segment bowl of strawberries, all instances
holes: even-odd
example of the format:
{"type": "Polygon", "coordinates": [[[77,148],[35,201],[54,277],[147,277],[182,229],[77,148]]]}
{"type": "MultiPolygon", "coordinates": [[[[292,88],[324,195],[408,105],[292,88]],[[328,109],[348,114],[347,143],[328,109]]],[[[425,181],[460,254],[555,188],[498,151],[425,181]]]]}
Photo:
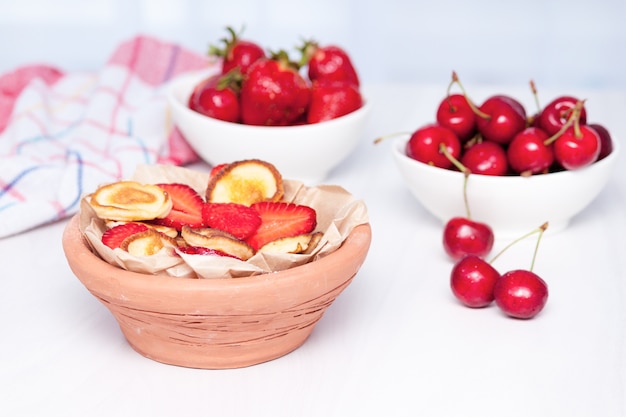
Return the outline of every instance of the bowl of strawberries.
{"type": "Polygon", "coordinates": [[[201,158],[212,165],[248,158],[257,158],[271,162],[287,177],[312,182],[323,180],[329,172],[351,154],[362,137],[370,106],[362,93],[358,74],[348,54],[342,48],[332,45],[321,45],[314,41],[307,41],[299,48],[300,58],[293,60],[286,51],[266,52],[257,43],[242,39],[231,30],[231,39],[224,39],[225,45],[222,49],[213,48],[211,53],[221,58],[222,62],[217,69],[186,74],[172,81],[168,96],[174,124],[201,158]]]}
{"type": "Polygon", "coordinates": [[[104,305],[118,322],[121,331],[132,348],[147,358],[172,365],[208,369],[240,368],[276,359],[293,351],[305,342],[326,310],[354,279],[366,258],[371,240],[371,230],[364,203],[339,186],[305,186],[302,182],[284,178],[274,165],[261,159],[234,161],[208,173],[180,167],[152,165],[140,166],[132,178],[103,185],[82,197],[80,212],[67,223],[62,240],[65,255],[70,268],[86,289],[104,305]]]}
{"type": "Polygon", "coordinates": [[[445,224],[455,218],[464,218],[490,226],[496,237],[516,238],[548,221],[550,233],[562,230],[599,195],[611,178],[620,152],[620,143],[612,138],[608,130],[603,124],[591,121],[586,106],[586,101],[569,95],[560,95],[531,115],[522,104],[512,96],[500,94],[487,97],[481,104],[474,104],[454,73],[450,86],[459,84],[463,93],[453,94],[449,92],[440,102],[436,110],[436,120],[396,139],[392,146],[392,153],[398,169],[409,190],[425,209],[445,224]]]}

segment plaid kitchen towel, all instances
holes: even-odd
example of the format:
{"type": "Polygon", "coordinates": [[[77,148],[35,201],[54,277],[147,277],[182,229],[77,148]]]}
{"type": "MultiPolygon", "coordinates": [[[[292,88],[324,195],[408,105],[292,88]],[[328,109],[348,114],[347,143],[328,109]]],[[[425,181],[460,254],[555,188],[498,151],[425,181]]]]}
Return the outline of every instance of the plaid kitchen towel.
{"type": "Polygon", "coordinates": [[[218,63],[175,44],[144,36],[138,36],[121,44],[99,71],[80,73],[66,72],[46,65],[22,67],[0,77],[0,239],[47,223],[65,218],[77,212],[81,196],[102,184],[130,177],[138,164],[160,163],[182,165],[198,160],[197,156],[170,121],[166,96],[167,82],[181,73],[207,68],[218,63]]]}

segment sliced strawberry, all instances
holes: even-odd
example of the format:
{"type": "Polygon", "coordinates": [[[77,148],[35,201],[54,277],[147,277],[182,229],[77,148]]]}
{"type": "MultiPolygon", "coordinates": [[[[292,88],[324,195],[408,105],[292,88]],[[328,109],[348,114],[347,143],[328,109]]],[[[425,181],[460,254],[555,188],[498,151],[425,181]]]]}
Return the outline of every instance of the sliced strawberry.
{"type": "Polygon", "coordinates": [[[148,226],[141,223],[130,222],[126,223],[120,224],[106,230],[103,234],[102,239],[102,243],[112,249],[119,248],[122,242],[128,237],[134,234],[142,232],[148,230],[148,226]]]}
{"type": "Polygon", "coordinates": [[[183,246],[178,248],[180,251],[187,254],[202,255],[207,255],[222,256],[231,257],[237,259],[236,257],[225,252],[215,249],[198,246],[183,246]]]}
{"type": "Polygon", "coordinates": [[[238,239],[244,240],[253,234],[258,229],[261,224],[261,218],[257,210],[243,204],[231,203],[206,203],[203,208],[202,215],[204,222],[207,227],[218,229],[230,233],[238,239]]]}
{"type": "Polygon", "coordinates": [[[166,226],[173,227],[180,231],[183,225],[188,225],[191,227],[203,227],[204,223],[202,217],[202,208],[204,204],[203,198],[192,188],[186,184],[178,183],[162,183],[157,185],[167,192],[172,200],[172,209],[166,217],[154,219],[153,223],[166,226]]]}
{"type": "Polygon", "coordinates": [[[209,178],[211,178],[218,174],[226,165],[229,165],[226,163],[222,163],[214,166],[212,168],[209,175],[209,178]]]}
{"type": "Polygon", "coordinates": [[[257,250],[267,243],[280,238],[289,237],[312,232],[315,228],[317,224],[315,210],[308,206],[291,203],[281,202],[262,202],[251,205],[259,214],[262,222],[256,232],[246,239],[246,242],[256,250],[257,250]]]}

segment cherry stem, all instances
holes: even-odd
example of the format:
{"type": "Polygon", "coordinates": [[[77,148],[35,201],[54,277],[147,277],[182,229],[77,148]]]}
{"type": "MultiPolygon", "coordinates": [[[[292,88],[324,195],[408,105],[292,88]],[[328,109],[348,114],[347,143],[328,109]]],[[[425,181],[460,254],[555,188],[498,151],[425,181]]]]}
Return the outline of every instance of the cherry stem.
{"type": "Polygon", "coordinates": [[[471,174],[471,170],[466,167],[456,158],[450,153],[444,143],[440,143],[439,148],[441,153],[442,153],[450,160],[452,164],[460,170],[464,175],[463,195],[467,218],[471,220],[471,214],[467,194],[467,187],[469,175],[471,174]]]}
{"type": "Polygon", "coordinates": [[[375,139],[373,143],[376,144],[377,144],[385,140],[390,138],[399,136],[403,135],[412,134],[409,132],[398,132],[387,135],[379,137],[375,139]]]}
{"type": "Polygon", "coordinates": [[[539,233],[535,247],[531,264],[529,271],[533,272],[535,262],[539,247],[540,242],[543,235],[548,226],[548,224],[546,221],[539,229],[539,233]]]}
{"type": "Polygon", "coordinates": [[[575,134],[576,138],[580,138],[581,133],[580,128],[580,124],[579,120],[585,100],[579,100],[575,105],[571,114],[567,121],[563,125],[556,133],[544,141],[544,144],[547,146],[551,144],[566,131],[570,127],[574,124],[575,134]]]}
{"type": "Polygon", "coordinates": [[[457,83],[458,83],[458,76],[455,74],[457,73],[453,71],[452,77],[451,80],[448,85],[447,90],[447,96],[449,97],[451,93],[451,90],[454,84],[457,83]]]}
{"type": "Polygon", "coordinates": [[[456,158],[451,154],[444,143],[440,143],[439,146],[439,151],[447,157],[450,161],[456,167],[462,172],[466,173],[468,175],[472,172],[466,167],[456,158]]]}
{"type": "Polygon", "coordinates": [[[473,112],[480,117],[486,119],[491,119],[490,115],[485,113],[478,108],[468,96],[465,89],[460,81],[459,77],[455,71],[453,71],[451,84],[455,83],[459,86],[469,105],[473,112]]]}
{"type": "Polygon", "coordinates": [[[466,213],[467,219],[471,219],[471,215],[468,198],[467,195],[467,186],[470,173],[470,171],[469,170],[465,170],[464,172],[463,170],[464,178],[463,193],[465,209],[466,209],[466,213]]]}
{"type": "Polygon", "coordinates": [[[530,85],[531,91],[533,95],[535,102],[536,105],[539,113],[542,109],[540,104],[538,96],[538,92],[535,84],[533,80],[530,80],[530,85]]]}
{"type": "Polygon", "coordinates": [[[499,252],[489,261],[490,264],[494,262],[498,258],[508,249],[515,244],[520,241],[536,233],[540,233],[538,238],[533,257],[530,270],[532,271],[535,261],[538,250],[539,242],[540,241],[544,231],[548,228],[548,222],[544,222],[541,226],[514,240],[507,245],[499,252]]]}
{"type": "Polygon", "coordinates": [[[580,127],[580,118],[584,102],[584,100],[580,101],[578,101],[575,106],[573,113],[571,117],[574,118],[574,136],[578,139],[582,138],[582,133],[580,127]]]}
{"type": "Polygon", "coordinates": [[[456,108],[451,102],[450,95],[451,97],[451,90],[453,86],[457,81],[455,78],[455,74],[453,71],[453,76],[449,84],[448,85],[446,92],[446,101],[447,101],[450,108],[450,111],[455,112],[456,108]]]}

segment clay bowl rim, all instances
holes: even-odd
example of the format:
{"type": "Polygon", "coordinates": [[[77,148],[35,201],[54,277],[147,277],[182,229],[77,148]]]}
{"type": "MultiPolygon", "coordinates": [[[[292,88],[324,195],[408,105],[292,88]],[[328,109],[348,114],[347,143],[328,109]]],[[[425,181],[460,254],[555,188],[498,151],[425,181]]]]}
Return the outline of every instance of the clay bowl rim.
{"type": "MultiPolygon", "coordinates": [[[[78,215],[74,215],[67,224],[62,235],[62,245],[71,270],[89,291],[105,299],[115,299],[128,306],[138,307],[143,303],[142,292],[148,292],[151,297],[161,294],[165,300],[184,297],[186,293],[196,298],[202,298],[202,294],[208,293],[213,297],[219,296],[230,297],[235,305],[237,298],[244,299],[256,289],[271,287],[271,291],[280,293],[281,288],[292,288],[305,277],[315,272],[310,270],[332,271],[328,266],[334,264],[338,257],[345,258],[341,265],[348,269],[355,269],[352,277],[341,277],[329,278],[336,274],[323,274],[327,281],[338,281],[336,287],[349,280],[358,272],[368,254],[372,236],[370,223],[361,224],[354,228],[337,250],[318,260],[282,271],[248,277],[219,279],[200,279],[150,275],[126,270],[110,264],[91,251],[85,237],[80,233],[78,215]],[[92,272],[96,267],[104,270],[96,274],[92,272]],[[353,256],[356,252],[360,256],[353,256]],[[123,295],[119,292],[123,288],[123,295]],[[234,292],[238,297],[233,297],[234,292]]],[[[174,312],[183,310],[178,306],[169,306],[163,301],[163,311],[174,312]]],[[[305,286],[311,284],[311,280],[305,280],[301,290],[305,291],[305,286]]],[[[188,310],[194,310],[193,302],[189,299],[190,303],[188,310]]],[[[274,310],[275,306],[269,306],[268,311],[274,310]]]]}

